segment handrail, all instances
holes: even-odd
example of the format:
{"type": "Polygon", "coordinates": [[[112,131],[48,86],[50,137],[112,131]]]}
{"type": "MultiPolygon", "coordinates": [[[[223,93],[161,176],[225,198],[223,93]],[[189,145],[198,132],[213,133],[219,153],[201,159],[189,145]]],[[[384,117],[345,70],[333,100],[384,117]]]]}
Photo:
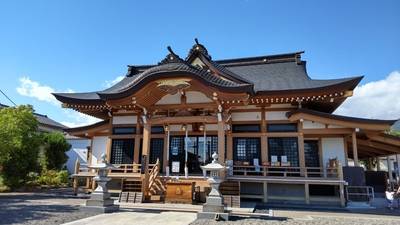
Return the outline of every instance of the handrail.
{"type": "Polygon", "coordinates": [[[149,175],[148,189],[150,190],[155,181],[156,177],[159,175],[160,167],[160,163],[158,158],[157,160],[150,172],[149,175]]]}
{"type": "Polygon", "coordinates": [[[291,166],[265,166],[259,165],[261,166],[247,165],[233,165],[233,175],[254,176],[275,176],[288,177],[292,176],[307,177],[313,177],[336,178],[341,178],[339,166],[337,167],[330,167],[326,168],[322,167],[301,167],[295,166],[297,167],[291,166]]]}
{"type": "Polygon", "coordinates": [[[366,197],[367,202],[371,202],[375,197],[374,192],[374,188],[371,186],[346,186],[346,190],[347,200],[349,201],[353,201],[351,198],[351,196],[362,197],[360,198],[366,197]]]}

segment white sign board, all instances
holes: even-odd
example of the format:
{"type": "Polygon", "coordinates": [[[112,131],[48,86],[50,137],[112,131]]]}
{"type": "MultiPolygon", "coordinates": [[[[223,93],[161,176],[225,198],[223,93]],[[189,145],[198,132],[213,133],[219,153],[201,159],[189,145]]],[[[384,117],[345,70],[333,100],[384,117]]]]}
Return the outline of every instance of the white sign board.
{"type": "Polygon", "coordinates": [[[172,164],[172,173],[179,173],[180,171],[180,162],[178,161],[173,161],[172,164]]]}

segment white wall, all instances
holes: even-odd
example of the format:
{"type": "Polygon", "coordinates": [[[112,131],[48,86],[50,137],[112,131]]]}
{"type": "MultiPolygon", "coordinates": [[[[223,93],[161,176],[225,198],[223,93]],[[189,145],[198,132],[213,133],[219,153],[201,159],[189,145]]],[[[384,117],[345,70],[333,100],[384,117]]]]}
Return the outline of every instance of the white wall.
{"type": "Polygon", "coordinates": [[[136,124],[137,122],[137,116],[113,116],[112,121],[113,124],[136,124]]]}
{"type": "Polygon", "coordinates": [[[257,121],[261,120],[261,113],[259,112],[235,112],[231,114],[232,116],[232,121],[257,121]]]}
{"type": "Polygon", "coordinates": [[[303,122],[303,129],[323,129],[325,128],[325,124],[320,123],[311,121],[307,121],[307,120],[303,122]]]}
{"type": "Polygon", "coordinates": [[[87,162],[87,147],[90,146],[90,140],[88,139],[67,139],[67,142],[72,145],[71,146],[70,150],[66,152],[68,159],[66,163],[67,170],[71,175],[74,171],[75,165],[75,163],[77,159],[79,160],[81,164],[86,164],[87,162]]]}
{"type": "Polygon", "coordinates": [[[185,93],[186,97],[186,102],[189,103],[207,103],[214,102],[209,98],[204,94],[205,93],[195,91],[188,91],[185,93]]]}
{"type": "Polygon", "coordinates": [[[168,94],[162,97],[156,104],[156,105],[173,104],[180,104],[181,102],[181,96],[180,92],[175,93],[177,94],[172,95],[168,94]]]}
{"type": "Polygon", "coordinates": [[[97,137],[93,137],[92,154],[92,163],[97,163],[103,153],[106,153],[107,143],[108,137],[106,136],[95,136],[97,137]]]}
{"type": "Polygon", "coordinates": [[[337,137],[339,138],[322,138],[321,141],[322,146],[323,166],[325,167],[329,161],[329,159],[337,157],[337,158],[342,165],[343,166],[345,166],[345,156],[344,145],[344,141],[342,137],[337,137]]]}
{"type": "Polygon", "coordinates": [[[266,114],[266,120],[287,120],[288,118],[286,116],[287,111],[268,111],[270,112],[265,112],[266,114]]]}

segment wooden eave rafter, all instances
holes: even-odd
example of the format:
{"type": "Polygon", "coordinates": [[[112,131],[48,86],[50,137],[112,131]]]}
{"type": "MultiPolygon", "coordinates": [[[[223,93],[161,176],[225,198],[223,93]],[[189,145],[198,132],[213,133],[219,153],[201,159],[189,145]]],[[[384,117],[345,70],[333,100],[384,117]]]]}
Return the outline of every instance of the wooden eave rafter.
{"type": "Polygon", "coordinates": [[[352,91],[344,91],[346,90],[340,91],[336,90],[328,92],[322,91],[318,92],[314,91],[293,93],[288,93],[284,91],[270,95],[257,94],[249,99],[249,104],[273,104],[292,103],[296,103],[301,102],[305,104],[309,102],[333,102],[342,101],[348,97],[352,95],[352,91]]]}
{"type": "MultiPolygon", "coordinates": [[[[145,108],[150,110],[163,109],[169,109],[173,105],[155,105],[161,98],[169,93],[166,92],[157,87],[157,81],[153,81],[155,82],[151,82],[132,95],[124,98],[112,100],[105,102],[113,108],[119,108],[122,106],[128,106],[128,108],[138,108],[137,106],[145,107],[145,108]]],[[[182,91],[184,92],[189,91],[198,91],[203,93],[210,99],[215,101],[216,100],[227,102],[230,102],[234,104],[239,104],[243,105],[247,101],[248,97],[248,93],[232,93],[224,92],[213,87],[207,86],[200,82],[195,79],[189,79],[190,86],[182,91]]],[[[217,105],[213,103],[201,104],[195,103],[193,104],[186,104],[186,106],[179,106],[176,104],[173,106],[178,106],[178,108],[186,107],[191,108],[198,108],[202,106],[206,108],[212,107],[216,109],[217,105]]],[[[178,77],[174,78],[170,78],[170,80],[178,79],[182,79],[182,77],[178,77]]]]}
{"type": "Polygon", "coordinates": [[[158,117],[149,119],[149,122],[152,124],[180,124],[199,123],[217,123],[218,121],[216,116],[179,116],[175,117],[158,117]]]}

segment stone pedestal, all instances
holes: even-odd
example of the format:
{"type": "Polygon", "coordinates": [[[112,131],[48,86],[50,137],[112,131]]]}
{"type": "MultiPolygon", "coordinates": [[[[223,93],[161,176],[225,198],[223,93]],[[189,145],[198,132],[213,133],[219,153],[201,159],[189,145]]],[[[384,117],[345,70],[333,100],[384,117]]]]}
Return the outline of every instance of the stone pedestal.
{"type": "Polygon", "coordinates": [[[97,187],[91,195],[90,199],[86,200],[85,206],[81,206],[81,210],[86,211],[105,213],[113,212],[119,210],[119,205],[114,205],[114,200],[110,199],[110,194],[106,186],[108,181],[112,180],[107,177],[107,173],[108,169],[113,167],[105,162],[105,156],[102,155],[102,163],[88,167],[91,168],[98,169],[98,173],[94,180],[98,185],[97,187]]]}
{"type": "Polygon", "coordinates": [[[217,162],[218,155],[214,153],[212,157],[214,158],[213,162],[207,165],[202,167],[205,172],[210,171],[210,178],[207,180],[211,187],[211,190],[209,194],[206,199],[206,203],[203,206],[202,212],[197,213],[197,219],[206,219],[225,220],[229,220],[229,212],[225,210],[223,198],[219,191],[219,186],[222,181],[219,177],[219,173],[225,170],[225,168],[217,162]]]}

